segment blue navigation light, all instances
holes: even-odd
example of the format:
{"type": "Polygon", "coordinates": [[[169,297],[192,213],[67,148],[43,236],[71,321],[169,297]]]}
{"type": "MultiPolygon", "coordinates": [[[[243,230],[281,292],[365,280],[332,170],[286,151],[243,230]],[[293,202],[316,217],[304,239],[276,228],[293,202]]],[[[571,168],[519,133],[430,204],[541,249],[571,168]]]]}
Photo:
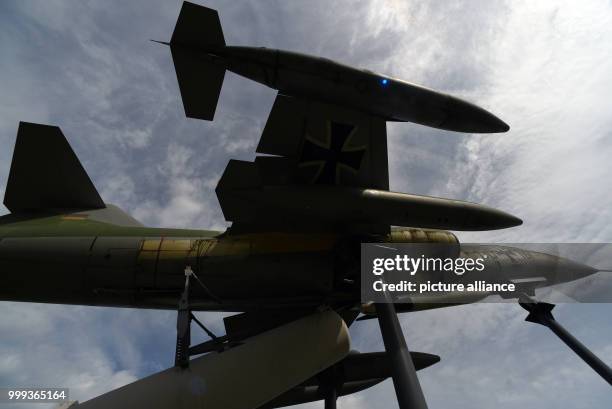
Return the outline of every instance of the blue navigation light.
{"type": "Polygon", "coordinates": [[[388,83],[388,79],[384,78],[382,79],[381,80],[381,84],[383,85],[387,85],[388,83]]]}

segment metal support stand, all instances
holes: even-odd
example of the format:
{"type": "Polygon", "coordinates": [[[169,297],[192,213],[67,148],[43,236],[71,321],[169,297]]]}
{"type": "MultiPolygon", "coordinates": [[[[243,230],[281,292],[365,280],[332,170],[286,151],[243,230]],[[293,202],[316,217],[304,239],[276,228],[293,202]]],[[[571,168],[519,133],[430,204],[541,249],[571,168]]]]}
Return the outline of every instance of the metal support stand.
{"type": "Polygon", "coordinates": [[[175,366],[182,368],[189,368],[189,357],[195,355],[213,351],[222,351],[226,346],[227,336],[218,337],[207,328],[193,314],[191,310],[189,300],[190,279],[193,275],[199,283],[206,289],[199,279],[194,273],[190,266],[185,267],[185,280],[184,289],[178,304],[177,317],[177,336],[175,354],[175,366]],[[197,325],[204,330],[211,340],[195,346],[191,348],[191,323],[193,320],[197,325]]]}
{"type": "Polygon", "coordinates": [[[320,387],[323,393],[324,397],[324,409],[336,409],[337,405],[338,391],[338,386],[339,382],[337,368],[335,365],[333,365],[324,371],[319,375],[319,379],[320,387]]]}
{"type": "Polygon", "coordinates": [[[336,409],[337,407],[336,402],[337,404],[337,392],[335,388],[330,388],[326,393],[324,403],[324,409],[336,409]]]}
{"type": "Polygon", "coordinates": [[[388,302],[375,304],[382,336],[387,354],[392,367],[392,377],[400,409],[427,409],[426,401],[419,382],[414,364],[409,351],[396,313],[395,306],[392,302],[388,294],[385,294],[388,302]]]}
{"type": "Polygon", "coordinates": [[[190,330],[191,324],[191,312],[189,306],[189,293],[190,279],[192,272],[191,268],[187,267],[185,270],[185,282],[184,289],[178,304],[177,323],[177,335],[175,355],[175,366],[183,368],[187,368],[189,364],[190,330]]]}
{"type": "Polygon", "coordinates": [[[547,327],[552,331],[586,363],[612,386],[612,369],[608,366],[583,344],[577,339],[555,320],[551,312],[555,305],[542,302],[537,302],[528,297],[524,297],[518,302],[522,307],[529,312],[526,321],[543,325],[547,327]]]}

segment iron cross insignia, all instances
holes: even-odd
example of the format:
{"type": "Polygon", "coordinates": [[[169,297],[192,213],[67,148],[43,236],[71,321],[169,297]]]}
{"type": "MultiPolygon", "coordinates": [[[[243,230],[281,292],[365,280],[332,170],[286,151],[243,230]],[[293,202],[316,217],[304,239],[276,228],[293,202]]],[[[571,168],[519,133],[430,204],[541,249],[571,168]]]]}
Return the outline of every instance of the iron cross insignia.
{"type": "Polygon", "coordinates": [[[324,141],[312,138],[307,132],[298,166],[301,168],[310,167],[317,167],[310,183],[321,184],[340,184],[340,174],[342,169],[357,174],[361,166],[364,154],[366,150],[365,146],[351,146],[351,140],[356,133],[357,127],[353,125],[331,121],[327,121],[326,131],[324,141]]]}

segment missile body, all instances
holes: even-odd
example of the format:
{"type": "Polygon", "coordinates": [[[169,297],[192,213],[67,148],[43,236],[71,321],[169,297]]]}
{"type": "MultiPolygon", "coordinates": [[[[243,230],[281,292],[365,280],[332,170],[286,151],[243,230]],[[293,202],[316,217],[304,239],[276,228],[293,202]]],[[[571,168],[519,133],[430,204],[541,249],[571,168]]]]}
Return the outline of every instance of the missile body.
{"type": "MultiPolygon", "coordinates": [[[[485,280],[491,283],[500,283],[509,282],[515,284],[515,291],[508,294],[499,294],[504,298],[515,298],[523,294],[535,295],[536,289],[574,281],[596,274],[598,270],[585,264],[559,256],[529,249],[529,245],[525,248],[511,246],[489,245],[480,245],[462,244],[460,257],[483,260],[484,268],[483,272],[467,273],[463,279],[470,277],[475,280],[485,280]]],[[[573,294],[565,294],[571,297],[573,294]]]]}
{"type": "MultiPolygon", "coordinates": [[[[472,303],[480,301],[490,295],[496,294],[505,299],[517,299],[526,295],[534,296],[537,289],[580,280],[598,273],[599,270],[583,263],[556,255],[532,250],[528,244],[504,245],[459,244],[440,235],[436,241],[420,239],[411,235],[404,237],[396,234],[386,241],[387,245],[374,244],[366,250],[366,266],[373,260],[381,258],[393,263],[385,268],[384,275],[386,283],[393,283],[396,301],[413,305],[426,304],[409,310],[424,309],[431,305],[472,303]],[[406,268],[402,261],[406,257],[419,261],[418,267],[406,268]],[[449,262],[454,259],[456,264],[449,262]]],[[[380,279],[378,275],[372,275],[372,269],[362,269],[358,272],[353,270],[352,274],[360,274],[361,280],[362,301],[384,302],[383,295],[380,291],[380,279]]],[[[563,294],[578,301],[570,287],[555,287],[563,294]]],[[[498,302],[499,298],[492,298],[491,302],[498,302]]],[[[365,313],[374,313],[371,309],[365,313]]]]}
{"type": "Polygon", "coordinates": [[[473,104],[450,95],[397,79],[392,78],[367,70],[354,68],[325,58],[276,49],[234,46],[201,47],[192,45],[170,42],[174,56],[181,52],[197,56],[219,67],[278,90],[282,94],[304,97],[345,106],[383,118],[388,121],[412,122],[440,129],[462,132],[484,133],[505,132],[509,129],[508,125],[491,113],[473,104]]]}
{"type": "Polygon", "coordinates": [[[317,220],[324,220],[336,224],[348,223],[373,224],[380,223],[397,226],[407,226],[436,229],[444,229],[468,231],[494,230],[516,226],[523,223],[520,219],[508,213],[486,206],[469,202],[371,189],[326,187],[327,186],[305,186],[293,187],[274,186],[258,189],[225,190],[217,187],[217,194],[226,219],[254,224],[259,220],[276,220],[280,226],[292,226],[298,221],[312,225],[317,220]],[[232,204],[250,203],[248,209],[232,204]]]}
{"type": "Polygon", "coordinates": [[[493,245],[477,245],[463,244],[461,247],[462,257],[468,257],[474,259],[483,258],[486,273],[499,277],[504,277],[517,282],[544,285],[550,285],[574,281],[595,274],[598,270],[584,264],[559,256],[517,247],[493,245]]]}
{"type": "Polygon", "coordinates": [[[381,117],[390,121],[404,121],[413,122],[440,129],[463,132],[504,132],[509,129],[508,125],[487,111],[470,103],[446,94],[400,80],[387,77],[373,72],[352,67],[324,58],[274,49],[229,46],[219,51],[219,55],[226,61],[228,70],[266,85],[289,95],[300,95],[352,107],[381,117]]]}

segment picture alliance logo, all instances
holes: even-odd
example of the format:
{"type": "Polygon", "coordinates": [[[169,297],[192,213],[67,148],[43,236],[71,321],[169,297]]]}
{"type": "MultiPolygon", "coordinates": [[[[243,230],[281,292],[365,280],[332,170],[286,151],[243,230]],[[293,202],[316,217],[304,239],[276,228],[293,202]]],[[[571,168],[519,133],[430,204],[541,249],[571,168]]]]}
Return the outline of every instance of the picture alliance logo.
{"type": "Polygon", "coordinates": [[[476,258],[456,258],[426,257],[424,254],[416,258],[405,255],[396,255],[395,257],[383,258],[373,258],[372,274],[379,276],[387,272],[395,271],[408,273],[413,277],[418,271],[429,272],[452,272],[459,276],[472,271],[482,272],[485,268],[485,260],[487,256],[476,258]]]}

